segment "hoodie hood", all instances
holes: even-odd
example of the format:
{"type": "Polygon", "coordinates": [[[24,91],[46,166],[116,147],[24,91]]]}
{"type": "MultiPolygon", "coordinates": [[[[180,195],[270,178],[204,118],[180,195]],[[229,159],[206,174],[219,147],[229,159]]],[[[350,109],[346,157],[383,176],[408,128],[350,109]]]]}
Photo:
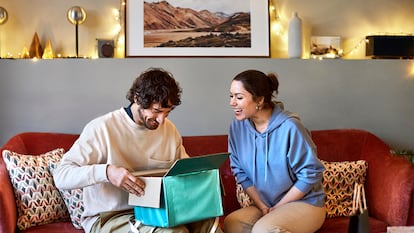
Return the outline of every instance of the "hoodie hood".
{"type": "Polygon", "coordinates": [[[291,112],[284,110],[284,106],[282,102],[278,101],[277,102],[273,102],[275,103],[275,107],[274,108],[270,119],[266,130],[262,133],[257,132],[253,124],[250,120],[245,120],[247,124],[247,126],[250,132],[255,135],[259,135],[268,134],[275,130],[276,129],[288,119],[293,118],[297,118],[295,119],[300,120],[299,116],[292,112],[291,112]]]}

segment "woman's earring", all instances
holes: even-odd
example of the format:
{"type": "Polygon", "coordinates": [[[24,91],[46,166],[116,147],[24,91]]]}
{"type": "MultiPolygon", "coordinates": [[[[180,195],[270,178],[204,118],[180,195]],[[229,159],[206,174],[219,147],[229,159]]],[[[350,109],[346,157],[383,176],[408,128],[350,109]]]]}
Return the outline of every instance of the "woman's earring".
{"type": "Polygon", "coordinates": [[[256,111],[260,110],[259,109],[259,105],[257,103],[256,107],[256,111]]]}

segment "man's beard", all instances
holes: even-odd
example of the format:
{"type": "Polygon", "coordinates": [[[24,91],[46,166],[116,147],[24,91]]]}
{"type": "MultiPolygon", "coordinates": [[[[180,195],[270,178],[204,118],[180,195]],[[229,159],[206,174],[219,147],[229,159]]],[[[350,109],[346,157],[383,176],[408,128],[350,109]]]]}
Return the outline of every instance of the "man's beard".
{"type": "Polygon", "coordinates": [[[138,115],[140,120],[146,128],[150,130],[154,130],[158,128],[159,124],[156,120],[155,118],[147,118],[146,120],[142,112],[143,111],[140,107],[138,110],[138,115]]]}

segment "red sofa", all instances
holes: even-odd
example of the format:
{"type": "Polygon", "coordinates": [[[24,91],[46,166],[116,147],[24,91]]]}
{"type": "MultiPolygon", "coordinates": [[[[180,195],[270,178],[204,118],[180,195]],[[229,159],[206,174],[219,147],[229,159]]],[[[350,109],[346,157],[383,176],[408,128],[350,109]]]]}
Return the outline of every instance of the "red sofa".
{"type": "MultiPolygon", "coordinates": [[[[328,161],[352,161],[362,159],[368,161],[368,168],[365,186],[367,194],[371,233],[386,232],[389,225],[399,226],[414,225],[414,171],[413,166],[408,160],[391,155],[389,146],[374,135],[366,131],[354,129],[336,129],[332,130],[322,130],[312,131],[312,136],[317,147],[319,158],[328,161]]],[[[0,150],[8,149],[23,154],[40,154],[62,146],[67,151],[79,135],[55,133],[27,132],[19,134],[11,138],[0,150]]],[[[0,233],[16,233],[16,223],[17,215],[14,195],[6,167],[0,155],[0,233]]],[[[227,151],[227,135],[212,135],[210,136],[183,136],[183,142],[188,153],[192,156],[227,151]]],[[[235,182],[227,161],[220,169],[225,193],[223,203],[226,215],[239,207],[235,194],[235,182]]],[[[60,222],[32,227],[21,232],[31,233],[38,232],[64,233],[75,232],[84,232],[74,228],[70,222],[60,222]]],[[[327,219],[318,233],[336,233],[347,232],[348,217],[336,217],[327,219]]]]}

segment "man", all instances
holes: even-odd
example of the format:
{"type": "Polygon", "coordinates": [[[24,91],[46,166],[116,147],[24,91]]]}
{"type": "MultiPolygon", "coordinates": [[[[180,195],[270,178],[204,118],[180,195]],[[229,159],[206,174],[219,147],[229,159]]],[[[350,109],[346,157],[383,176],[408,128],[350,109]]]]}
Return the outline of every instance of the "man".
{"type": "MultiPolygon", "coordinates": [[[[121,108],[97,118],[88,123],[83,130],[79,138],[65,155],[54,174],[56,186],[62,189],[68,189],[83,188],[84,212],[82,216],[82,225],[86,232],[96,233],[113,232],[127,233],[130,227],[128,222],[133,216],[133,209],[128,204],[128,196],[130,192],[139,196],[144,194],[145,183],[130,173],[134,171],[158,168],[169,168],[177,159],[188,157],[182,144],[181,136],[172,122],[167,119],[170,112],[177,106],[181,104],[181,89],[171,74],[161,69],[152,68],[144,72],[135,80],[127,94],[127,98],[130,102],[129,106],[121,108]]],[[[156,228],[154,232],[208,232],[213,224],[212,219],[183,226],[171,228],[156,228]]],[[[142,225],[139,229],[140,233],[153,232],[154,227],[142,225]]]]}

